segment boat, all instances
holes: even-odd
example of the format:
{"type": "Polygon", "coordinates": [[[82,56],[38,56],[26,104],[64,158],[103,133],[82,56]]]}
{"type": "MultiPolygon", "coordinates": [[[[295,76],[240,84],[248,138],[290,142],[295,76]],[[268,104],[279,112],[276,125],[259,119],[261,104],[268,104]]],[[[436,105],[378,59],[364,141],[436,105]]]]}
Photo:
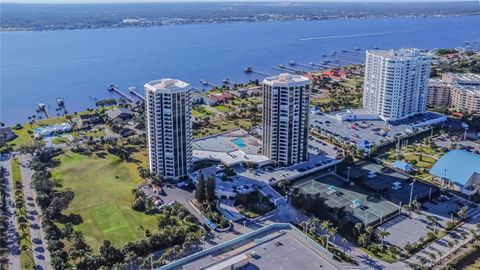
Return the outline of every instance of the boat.
{"type": "Polygon", "coordinates": [[[290,60],[289,63],[289,65],[294,66],[296,65],[296,62],[292,60],[290,60]]]}
{"type": "Polygon", "coordinates": [[[41,110],[45,110],[46,106],[44,103],[38,103],[38,109],[41,110]]]}
{"type": "Polygon", "coordinates": [[[64,100],[61,98],[57,98],[56,101],[57,101],[57,105],[60,107],[63,107],[64,105],[64,100]]]}
{"type": "Polygon", "coordinates": [[[279,64],[278,67],[283,69],[284,68],[286,67],[282,64],[279,64]]]}
{"type": "Polygon", "coordinates": [[[208,81],[207,81],[204,79],[200,79],[200,82],[204,85],[208,85],[208,81]]]}
{"type": "Polygon", "coordinates": [[[244,71],[245,73],[249,73],[253,72],[253,71],[252,67],[246,66],[245,68],[244,66],[244,71]]]}

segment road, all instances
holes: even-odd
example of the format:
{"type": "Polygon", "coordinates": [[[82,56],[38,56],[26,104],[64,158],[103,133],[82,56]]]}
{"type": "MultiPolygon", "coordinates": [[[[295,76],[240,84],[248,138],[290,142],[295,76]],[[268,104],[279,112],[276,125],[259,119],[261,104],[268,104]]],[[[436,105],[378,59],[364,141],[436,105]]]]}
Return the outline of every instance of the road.
{"type": "Polygon", "coordinates": [[[7,183],[6,188],[7,198],[6,196],[7,202],[8,230],[7,232],[9,252],[8,257],[8,269],[21,269],[19,238],[17,230],[18,225],[16,217],[14,213],[15,212],[13,183],[12,174],[11,159],[0,162],[0,167],[4,167],[7,171],[7,183]]]}
{"type": "Polygon", "coordinates": [[[29,157],[25,155],[19,156],[19,160],[21,164],[20,170],[21,170],[22,181],[24,192],[26,199],[26,206],[28,214],[28,218],[30,231],[32,242],[32,247],[34,255],[34,260],[37,270],[44,269],[51,269],[51,261],[50,254],[46,246],[47,244],[45,240],[44,232],[42,227],[41,216],[41,211],[40,207],[36,204],[36,194],[30,187],[32,172],[26,165],[29,161],[29,157]]]}

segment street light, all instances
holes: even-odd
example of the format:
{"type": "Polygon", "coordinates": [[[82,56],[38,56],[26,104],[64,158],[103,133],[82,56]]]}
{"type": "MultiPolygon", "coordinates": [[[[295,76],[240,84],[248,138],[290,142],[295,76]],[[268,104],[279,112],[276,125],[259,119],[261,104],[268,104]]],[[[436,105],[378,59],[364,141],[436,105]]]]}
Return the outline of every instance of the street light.
{"type": "Polygon", "coordinates": [[[347,168],[347,182],[349,182],[350,171],[351,167],[349,165],[347,168]]]}
{"type": "Polygon", "coordinates": [[[409,203],[411,206],[412,201],[413,191],[413,187],[416,180],[414,179],[412,183],[409,185],[411,185],[410,196],[409,203]]]}

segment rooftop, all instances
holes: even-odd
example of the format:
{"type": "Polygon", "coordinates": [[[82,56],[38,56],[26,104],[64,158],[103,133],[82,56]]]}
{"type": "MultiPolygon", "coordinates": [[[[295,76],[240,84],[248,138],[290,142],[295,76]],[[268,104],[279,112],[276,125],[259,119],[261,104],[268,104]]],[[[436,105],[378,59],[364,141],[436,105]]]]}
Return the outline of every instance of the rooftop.
{"type": "Polygon", "coordinates": [[[264,84],[273,85],[277,85],[281,86],[286,85],[302,85],[309,84],[310,82],[309,78],[300,75],[285,73],[283,73],[276,76],[266,77],[263,82],[264,84]]]}
{"type": "Polygon", "coordinates": [[[422,52],[418,49],[410,48],[404,48],[400,49],[382,50],[367,50],[367,54],[374,54],[374,55],[387,57],[393,59],[402,59],[406,57],[414,57],[425,56],[427,55],[420,53],[422,52]]]}
{"type": "Polygon", "coordinates": [[[262,155],[260,151],[262,145],[261,141],[250,135],[244,129],[235,129],[233,130],[194,140],[192,144],[194,158],[201,159],[211,159],[220,161],[227,165],[234,165],[239,163],[248,162],[256,163],[258,164],[271,161],[266,156],[262,155]]]}
{"type": "Polygon", "coordinates": [[[191,88],[190,84],[187,83],[177,79],[165,78],[163,79],[151,81],[147,83],[144,85],[145,89],[148,89],[155,92],[166,93],[175,93],[189,90],[191,88]]]}
{"type": "Polygon", "coordinates": [[[430,171],[430,173],[438,177],[446,178],[451,181],[461,185],[466,185],[471,176],[475,173],[480,174],[480,155],[468,151],[462,150],[452,150],[447,153],[440,158],[434,165],[430,171]]]}
{"type": "Polygon", "coordinates": [[[472,94],[480,94],[480,84],[478,85],[466,85],[456,84],[455,83],[454,88],[467,92],[468,92],[472,94]]]}
{"type": "Polygon", "coordinates": [[[250,270],[251,269],[274,270],[281,269],[293,269],[312,270],[319,269],[330,270],[343,268],[331,259],[331,254],[326,251],[296,228],[289,224],[277,223],[259,229],[208,249],[197,253],[174,262],[168,265],[161,267],[160,270],[182,269],[186,270],[209,269],[227,269],[235,263],[243,262],[244,266],[240,269],[250,270]]]}

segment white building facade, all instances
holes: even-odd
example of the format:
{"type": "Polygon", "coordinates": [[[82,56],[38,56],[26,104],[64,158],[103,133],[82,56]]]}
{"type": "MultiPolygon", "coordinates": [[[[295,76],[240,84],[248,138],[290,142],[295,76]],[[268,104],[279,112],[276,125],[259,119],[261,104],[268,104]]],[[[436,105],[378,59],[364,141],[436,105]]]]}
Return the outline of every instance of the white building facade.
{"type": "Polygon", "coordinates": [[[431,57],[426,55],[415,49],[399,49],[397,50],[367,50],[366,54],[365,71],[363,102],[363,107],[379,115],[380,118],[386,121],[395,121],[415,115],[425,113],[428,93],[431,59],[431,57]]]}
{"type": "Polygon", "coordinates": [[[186,177],[191,170],[192,166],[192,89],[191,85],[179,80],[169,78],[149,82],[144,85],[145,91],[146,116],[147,132],[147,143],[150,171],[166,179],[178,181],[186,177]]]}
{"type": "Polygon", "coordinates": [[[298,163],[308,160],[308,155],[309,103],[310,80],[303,76],[284,73],[279,75],[265,78],[263,82],[263,117],[262,115],[263,127],[262,150],[264,155],[271,159],[273,163],[284,166],[298,163]]]}

